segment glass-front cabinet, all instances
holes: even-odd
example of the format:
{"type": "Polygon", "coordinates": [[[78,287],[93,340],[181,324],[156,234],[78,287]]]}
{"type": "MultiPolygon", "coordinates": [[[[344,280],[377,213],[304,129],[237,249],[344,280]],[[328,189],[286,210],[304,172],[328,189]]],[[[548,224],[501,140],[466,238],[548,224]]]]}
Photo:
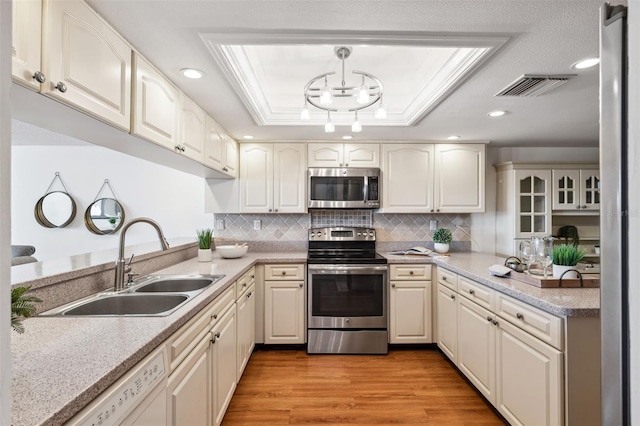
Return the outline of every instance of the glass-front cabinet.
{"type": "Polygon", "coordinates": [[[528,238],[532,236],[543,236],[551,234],[551,170],[516,170],[516,189],[517,193],[516,200],[516,238],[528,238]]]}
{"type": "Polygon", "coordinates": [[[581,211],[590,210],[599,210],[600,204],[600,185],[599,170],[595,169],[567,170],[562,169],[558,170],[554,169],[552,172],[553,188],[553,210],[577,210],[581,211]]]}

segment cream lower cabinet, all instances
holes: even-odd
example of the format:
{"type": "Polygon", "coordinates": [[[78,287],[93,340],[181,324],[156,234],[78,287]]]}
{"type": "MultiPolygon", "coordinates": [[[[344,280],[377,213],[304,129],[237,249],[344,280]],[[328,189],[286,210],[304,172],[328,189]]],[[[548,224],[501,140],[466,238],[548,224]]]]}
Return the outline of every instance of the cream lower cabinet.
{"type": "Polygon", "coordinates": [[[282,265],[265,265],[264,298],[265,302],[264,311],[265,318],[264,323],[264,344],[301,344],[306,342],[305,327],[305,293],[304,264],[284,264],[282,265]]]}
{"type": "Polygon", "coordinates": [[[437,268],[436,273],[437,286],[436,291],[436,341],[438,346],[452,362],[456,363],[458,347],[457,326],[458,317],[457,316],[457,274],[451,272],[442,268],[437,268]]]}
{"type": "Polygon", "coordinates": [[[431,265],[390,265],[390,272],[389,319],[390,326],[389,343],[432,343],[431,298],[431,265]]]}
{"type": "Polygon", "coordinates": [[[237,309],[237,378],[238,382],[249,360],[255,346],[255,337],[256,295],[255,274],[257,273],[254,266],[237,281],[236,287],[237,297],[236,303],[237,309]]]}
{"type": "Polygon", "coordinates": [[[237,385],[237,371],[236,367],[237,357],[237,328],[236,306],[234,304],[224,315],[211,331],[211,352],[212,378],[213,424],[220,425],[237,385]]]}

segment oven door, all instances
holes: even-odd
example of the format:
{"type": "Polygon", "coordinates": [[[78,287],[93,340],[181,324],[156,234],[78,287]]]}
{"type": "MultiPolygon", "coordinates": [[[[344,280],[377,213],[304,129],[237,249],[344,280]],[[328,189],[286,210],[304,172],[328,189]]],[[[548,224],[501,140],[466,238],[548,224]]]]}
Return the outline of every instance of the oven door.
{"type": "Polygon", "coordinates": [[[366,328],[387,329],[387,265],[318,265],[310,264],[308,268],[308,329],[359,329],[366,328]]]}

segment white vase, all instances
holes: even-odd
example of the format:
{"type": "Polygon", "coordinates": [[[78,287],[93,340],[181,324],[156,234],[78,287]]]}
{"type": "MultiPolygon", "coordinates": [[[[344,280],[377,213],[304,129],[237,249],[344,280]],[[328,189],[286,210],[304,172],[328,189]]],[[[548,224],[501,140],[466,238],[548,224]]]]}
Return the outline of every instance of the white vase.
{"type": "MultiPolygon", "coordinates": [[[[553,277],[556,278],[560,278],[565,271],[573,269],[576,269],[576,266],[571,266],[559,265],[553,264],[552,267],[553,273],[553,277]]],[[[564,275],[563,279],[569,279],[578,278],[578,276],[577,272],[573,271],[564,275]]]]}
{"type": "Polygon", "coordinates": [[[449,250],[449,244],[443,243],[434,243],[434,251],[435,251],[442,254],[447,253],[449,250]]]}
{"type": "Polygon", "coordinates": [[[212,258],[212,253],[211,249],[198,249],[198,262],[211,262],[212,258]]]}

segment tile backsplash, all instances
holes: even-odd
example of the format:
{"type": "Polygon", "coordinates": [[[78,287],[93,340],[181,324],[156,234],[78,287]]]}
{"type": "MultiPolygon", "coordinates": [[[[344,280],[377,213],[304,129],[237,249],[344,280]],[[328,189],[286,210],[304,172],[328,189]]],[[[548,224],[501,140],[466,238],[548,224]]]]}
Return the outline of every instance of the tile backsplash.
{"type": "Polygon", "coordinates": [[[215,214],[215,221],[224,220],[225,229],[214,231],[215,238],[236,241],[263,241],[289,243],[306,242],[308,238],[308,229],[312,227],[347,226],[374,227],[377,232],[377,242],[431,242],[433,231],[429,231],[429,221],[437,220],[437,227],[446,227],[452,231],[454,243],[451,248],[458,247],[463,250],[470,246],[471,238],[470,214],[395,214],[375,213],[371,210],[313,210],[308,214],[215,214]],[[255,220],[261,220],[261,229],[256,231],[253,227],[255,220]]]}

